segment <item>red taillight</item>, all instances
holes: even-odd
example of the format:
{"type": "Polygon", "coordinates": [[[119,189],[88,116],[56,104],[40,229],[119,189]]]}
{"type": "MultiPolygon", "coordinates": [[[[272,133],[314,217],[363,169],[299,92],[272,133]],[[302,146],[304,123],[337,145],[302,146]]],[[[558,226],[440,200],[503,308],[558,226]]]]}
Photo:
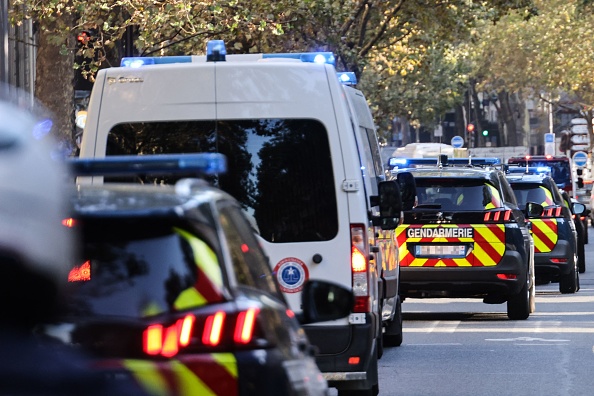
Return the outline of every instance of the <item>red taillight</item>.
{"type": "Polygon", "coordinates": [[[485,212],[484,217],[484,223],[503,223],[508,222],[513,219],[512,210],[508,209],[506,210],[501,210],[491,211],[485,212]]]}
{"type": "Polygon", "coordinates": [[[353,312],[358,313],[363,313],[370,312],[371,308],[371,300],[369,294],[369,253],[367,234],[367,230],[365,226],[361,224],[353,224],[351,227],[351,260],[352,284],[355,300],[353,308],[353,312]]]}
{"type": "MultiPolygon", "coordinates": [[[[172,357],[178,354],[180,350],[187,347],[191,350],[209,351],[218,350],[230,350],[247,346],[253,342],[256,333],[258,313],[261,311],[257,308],[250,308],[239,312],[228,312],[221,310],[202,316],[189,314],[177,320],[172,325],[155,324],[148,326],[143,333],[143,349],[146,354],[154,356],[172,357]]],[[[267,340],[258,338],[259,342],[267,340]]]]}
{"type": "Polygon", "coordinates": [[[562,214],[562,207],[558,206],[554,207],[548,207],[544,208],[543,212],[542,217],[560,217],[562,214]]]}
{"type": "Polygon", "coordinates": [[[251,308],[246,311],[241,312],[238,316],[235,328],[234,337],[234,341],[239,344],[248,344],[252,339],[253,332],[258,311],[256,308],[251,308]]]}
{"type": "Polygon", "coordinates": [[[204,345],[217,346],[221,340],[222,332],[226,314],[222,311],[219,311],[214,314],[207,317],[205,324],[204,329],[202,336],[202,342],[204,345]]]}
{"type": "Polygon", "coordinates": [[[512,280],[517,279],[517,275],[516,274],[504,273],[501,273],[497,274],[497,276],[499,279],[506,280],[512,280]]]}
{"type": "Polygon", "coordinates": [[[68,282],[83,282],[91,280],[91,265],[90,261],[87,261],[80,266],[72,268],[68,275],[68,282]]]}
{"type": "Polygon", "coordinates": [[[77,221],[75,219],[71,218],[67,218],[62,220],[62,225],[67,226],[65,227],[71,228],[75,227],[77,225],[77,221]]]}
{"type": "Polygon", "coordinates": [[[550,258],[551,262],[558,264],[563,264],[568,262],[568,259],[566,258],[550,258]]]}

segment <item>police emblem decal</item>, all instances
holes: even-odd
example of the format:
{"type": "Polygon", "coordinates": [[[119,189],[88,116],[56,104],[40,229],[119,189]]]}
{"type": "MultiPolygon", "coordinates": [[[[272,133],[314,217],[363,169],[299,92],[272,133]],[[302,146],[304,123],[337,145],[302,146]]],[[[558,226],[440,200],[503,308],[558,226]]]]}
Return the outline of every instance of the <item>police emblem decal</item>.
{"type": "Polygon", "coordinates": [[[294,257],[287,257],[277,263],[273,271],[276,276],[277,281],[281,290],[286,293],[295,293],[301,291],[305,282],[306,282],[309,277],[308,269],[304,262],[294,257]]]}

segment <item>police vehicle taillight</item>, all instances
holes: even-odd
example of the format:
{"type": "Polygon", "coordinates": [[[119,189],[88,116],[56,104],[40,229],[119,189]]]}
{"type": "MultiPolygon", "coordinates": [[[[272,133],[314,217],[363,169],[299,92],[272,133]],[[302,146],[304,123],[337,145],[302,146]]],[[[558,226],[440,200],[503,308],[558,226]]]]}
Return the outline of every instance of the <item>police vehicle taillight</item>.
{"type": "Polygon", "coordinates": [[[185,348],[189,351],[202,351],[233,350],[244,347],[248,347],[257,341],[259,348],[269,343],[259,332],[257,319],[260,312],[259,308],[249,308],[238,312],[231,312],[220,310],[204,315],[189,314],[168,325],[158,323],[148,326],[143,333],[143,353],[153,356],[173,357],[185,348]]]}
{"type": "Polygon", "coordinates": [[[541,218],[548,218],[561,217],[562,215],[562,207],[560,206],[556,206],[554,207],[545,207],[542,214],[541,218]]]}
{"type": "Polygon", "coordinates": [[[489,211],[485,212],[483,221],[486,223],[504,223],[509,222],[514,220],[512,215],[512,211],[508,209],[507,210],[499,210],[489,211]]]}
{"type": "Polygon", "coordinates": [[[361,224],[353,224],[351,227],[351,259],[352,283],[353,293],[355,297],[353,311],[355,313],[363,313],[370,312],[371,308],[371,302],[369,294],[369,266],[368,241],[366,235],[366,227],[361,224]]]}

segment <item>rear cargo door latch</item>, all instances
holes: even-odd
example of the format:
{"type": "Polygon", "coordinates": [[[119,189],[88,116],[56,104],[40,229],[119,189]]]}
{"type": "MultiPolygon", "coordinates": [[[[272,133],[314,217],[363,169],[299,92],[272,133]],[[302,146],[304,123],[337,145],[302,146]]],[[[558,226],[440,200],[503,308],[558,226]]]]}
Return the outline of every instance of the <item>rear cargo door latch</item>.
{"type": "Polygon", "coordinates": [[[357,180],[344,180],[342,184],[342,189],[346,192],[355,192],[359,191],[359,181],[357,180]]]}

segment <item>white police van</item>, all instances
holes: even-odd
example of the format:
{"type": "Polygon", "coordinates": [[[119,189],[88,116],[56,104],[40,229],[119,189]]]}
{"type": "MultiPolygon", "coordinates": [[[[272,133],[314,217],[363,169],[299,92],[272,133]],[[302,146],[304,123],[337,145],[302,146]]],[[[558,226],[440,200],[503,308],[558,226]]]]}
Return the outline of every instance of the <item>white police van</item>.
{"type": "MultiPolygon", "coordinates": [[[[81,158],[134,154],[156,154],[214,152],[226,154],[229,172],[216,178],[217,185],[234,196],[253,218],[262,244],[268,253],[275,276],[291,308],[300,314],[300,290],[307,279],[324,279],[353,288],[355,299],[352,314],[343,320],[303,326],[316,350],[316,359],[329,384],[345,394],[376,395],[378,391],[377,361],[381,356],[384,342],[395,347],[402,342],[402,319],[398,294],[399,270],[394,233],[401,211],[397,182],[386,181],[372,117],[363,94],[348,84],[350,75],[336,72],[332,53],[226,55],[223,42],[216,40],[209,43],[206,56],[194,56],[122,59],[122,66],[99,71],[91,96],[80,152],[81,158]],[[386,205],[386,198],[394,200],[386,205]]],[[[102,177],[78,182],[103,182],[102,177]]]]}

